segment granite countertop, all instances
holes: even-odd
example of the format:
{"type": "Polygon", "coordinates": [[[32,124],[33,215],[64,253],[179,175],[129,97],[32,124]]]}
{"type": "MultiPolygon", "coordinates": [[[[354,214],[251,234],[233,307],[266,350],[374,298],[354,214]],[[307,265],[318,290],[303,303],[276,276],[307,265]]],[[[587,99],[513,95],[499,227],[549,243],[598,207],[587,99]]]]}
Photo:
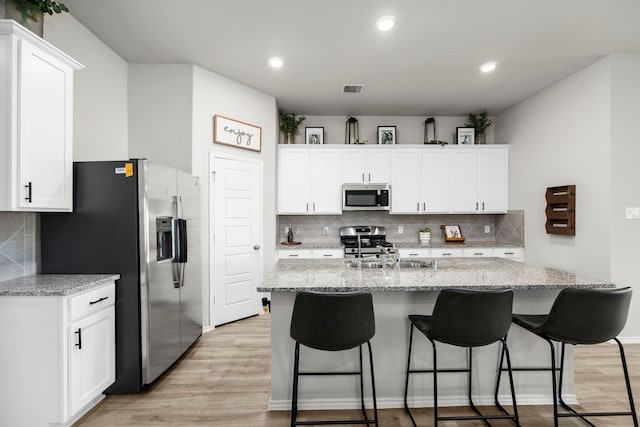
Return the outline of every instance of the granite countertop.
{"type": "Polygon", "coordinates": [[[68,296],[110,283],[120,278],[119,274],[46,274],[44,275],[33,275],[4,281],[0,282],[0,296],[68,296]]]}
{"type": "MultiPolygon", "coordinates": [[[[431,243],[425,245],[421,244],[417,241],[413,242],[394,242],[398,248],[475,248],[482,247],[486,248],[505,247],[524,247],[521,244],[505,243],[490,241],[466,241],[462,243],[446,243],[442,241],[431,241],[431,243]]],[[[302,242],[298,245],[284,245],[280,243],[277,245],[276,249],[343,249],[343,246],[338,242],[330,242],[326,243],[318,242],[302,242]]]]}
{"type": "Polygon", "coordinates": [[[260,292],[294,292],[303,290],[333,292],[363,291],[378,292],[411,291],[436,291],[441,289],[454,287],[459,288],[496,289],[504,288],[523,289],[556,289],[568,287],[599,288],[613,288],[613,284],[607,283],[551,268],[536,267],[508,259],[487,257],[483,258],[437,258],[438,268],[407,269],[383,271],[379,268],[366,268],[360,269],[348,267],[344,264],[355,259],[283,259],[278,261],[274,270],[266,276],[263,284],[256,289],[260,292]]]}

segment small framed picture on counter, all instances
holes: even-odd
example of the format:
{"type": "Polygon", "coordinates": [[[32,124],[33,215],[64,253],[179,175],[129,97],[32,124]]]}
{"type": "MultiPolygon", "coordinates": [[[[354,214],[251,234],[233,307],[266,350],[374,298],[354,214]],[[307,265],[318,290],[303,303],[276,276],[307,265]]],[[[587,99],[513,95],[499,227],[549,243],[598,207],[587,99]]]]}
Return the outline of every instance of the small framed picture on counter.
{"type": "Polygon", "coordinates": [[[441,228],[443,230],[445,242],[462,242],[466,239],[462,235],[461,230],[459,225],[442,225],[441,228]]]}
{"type": "Polygon", "coordinates": [[[378,144],[381,145],[396,144],[396,126],[378,126],[378,144]]]}
{"type": "Polygon", "coordinates": [[[305,144],[324,144],[324,127],[305,127],[305,144]]]}
{"type": "Polygon", "coordinates": [[[457,144],[467,145],[471,145],[475,144],[475,139],[476,137],[475,132],[475,128],[471,127],[456,127],[456,140],[457,144]]]}

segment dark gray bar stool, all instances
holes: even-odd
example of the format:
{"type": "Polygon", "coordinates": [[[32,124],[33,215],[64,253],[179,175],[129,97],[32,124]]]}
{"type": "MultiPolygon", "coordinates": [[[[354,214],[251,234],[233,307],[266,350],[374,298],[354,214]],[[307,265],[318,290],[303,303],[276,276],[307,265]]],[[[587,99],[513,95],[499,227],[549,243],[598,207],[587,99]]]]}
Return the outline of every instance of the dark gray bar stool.
{"type": "Polygon", "coordinates": [[[296,294],[291,321],[290,335],[295,341],[295,351],[291,419],[291,426],[302,425],[373,424],[378,427],[378,421],[372,351],[370,340],[375,335],[375,321],[371,293],[328,293],[300,292],[296,294]],[[316,375],[358,375],[360,380],[361,409],[365,419],[359,420],[297,421],[298,380],[300,376],[312,376],[316,375]],[[339,351],[359,348],[359,371],[299,372],[299,349],[301,344],[314,349],[326,351],[339,351]],[[372,389],[374,420],[368,419],[364,401],[364,394],[362,360],[362,346],[365,342],[368,347],[372,389]]]}
{"type": "MultiPolygon", "coordinates": [[[[615,289],[587,289],[565,288],[557,296],[549,313],[541,315],[529,315],[513,314],[513,322],[519,326],[546,340],[550,346],[551,360],[551,368],[513,368],[512,371],[551,371],[552,381],[554,424],[557,427],[560,417],[578,417],[591,426],[595,426],[584,417],[597,416],[631,416],[635,427],[639,427],[634,404],[623,346],[617,337],[626,323],[632,292],[630,287],[615,289]],[[569,406],[562,398],[562,385],[564,369],[565,349],[566,344],[579,345],[588,345],[603,343],[613,339],[618,345],[631,411],[623,412],[583,412],[579,413],[569,406]],[[556,368],[555,341],[561,343],[560,369],[556,368]],[[558,413],[558,402],[569,413],[558,413]],[[555,376],[559,373],[559,385],[555,376]]],[[[500,379],[498,378],[496,394],[500,379]]],[[[501,358],[500,367],[503,366],[501,358]]]]}
{"type": "Polygon", "coordinates": [[[512,399],[513,399],[513,416],[498,402],[497,395],[495,402],[504,415],[483,415],[475,405],[472,399],[472,349],[501,341],[503,354],[506,354],[507,366],[511,367],[506,338],[511,323],[513,290],[482,291],[459,289],[444,289],[438,295],[432,315],[408,315],[411,325],[405,387],[404,407],[415,427],[416,423],[407,403],[408,396],[409,376],[416,373],[433,373],[434,413],[434,423],[437,427],[439,421],[454,420],[481,420],[488,426],[488,419],[509,419],[519,426],[519,421],[513,380],[510,373],[512,399]],[[477,416],[438,416],[438,396],[437,377],[439,373],[462,373],[468,373],[467,390],[470,405],[477,416]],[[453,369],[437,369],[436,341],[469,349],[467,368],[453,369]],[[411,356],[414,328],[416,328],[428,338],[433,347],[433,369],[411,369],[411,356]]]}

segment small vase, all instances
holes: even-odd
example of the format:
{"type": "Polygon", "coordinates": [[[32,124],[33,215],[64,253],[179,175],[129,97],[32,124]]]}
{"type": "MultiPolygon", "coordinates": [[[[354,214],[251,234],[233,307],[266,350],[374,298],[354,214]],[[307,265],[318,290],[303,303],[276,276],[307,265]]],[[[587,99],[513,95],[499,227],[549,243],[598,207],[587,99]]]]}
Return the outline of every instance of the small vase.
{"type": "Polygon", "coordinates": [[[486,144],[486,137],[485,133],[483,133],[478,135],[477,134],[476,140],[476,144],[486,144]]]}
{"type": "Polygon", "coordinates": [[[44,24],[43,14],[36,6],[30,12],[35,19],[36,20],[30,19],[22,15],[22,13],[16,9],[15,1],[11,0],[0,0],[0,19],[11,19],[15,21],[32,32],[40,37],[43,37],[43,22],[44,24]]]}
{"type": "Polygon", "coordinates": [[[294,134],[289,132],[285,132],[284,135],[284,144],[295,144],[295,136],[294,134]]]}
{"type": "Polygon", "coordinates": [[[431,235],[430,232],[420,232],[419,235],[419,240],[421,244],[425,244],[425,245],[430,243],[430,239],[431,235]]]}

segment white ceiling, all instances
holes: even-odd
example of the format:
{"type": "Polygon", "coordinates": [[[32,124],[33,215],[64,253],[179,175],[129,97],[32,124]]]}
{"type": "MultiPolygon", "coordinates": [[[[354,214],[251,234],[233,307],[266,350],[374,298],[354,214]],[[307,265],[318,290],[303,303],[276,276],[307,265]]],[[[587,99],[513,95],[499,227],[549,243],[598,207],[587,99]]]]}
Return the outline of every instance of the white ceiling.
{"type": "Polygon", "coordinates": [[[640,53],[640,0],[254,0],[63,0],[74,16],[129,63],[192,63],[275,96],[280,109],[300,114],[363,115],[461,115],[486,109],[492,114],[496,114],[606,55],[613,53],[640,53]],[[396,27],[387,33],[378,32],[373,26],[378,17],[388,14],[396,15],[396,27]],[[498,69],[490,75],[479,73],[478,66],[489,60],[499,61],[498,69]],[[283,57],[286,65],[280,70],[271,70],[265,60],[274,55],[283,57]],[[366,84],[362,94],[341,94],[343,84],[366,84]]]}

